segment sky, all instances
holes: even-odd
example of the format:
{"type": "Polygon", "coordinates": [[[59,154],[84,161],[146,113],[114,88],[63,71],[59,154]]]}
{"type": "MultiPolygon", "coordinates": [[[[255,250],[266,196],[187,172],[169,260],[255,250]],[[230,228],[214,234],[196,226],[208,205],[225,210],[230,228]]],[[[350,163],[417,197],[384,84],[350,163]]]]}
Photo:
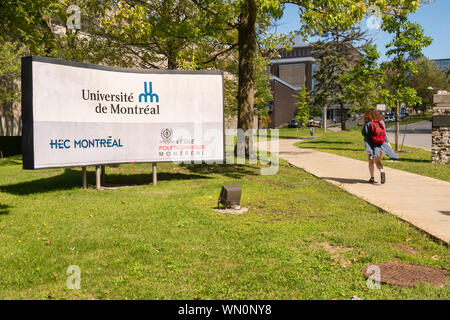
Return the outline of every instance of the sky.
{"type": "MultiPolygon", "coordinates": [[[[436,0],[431,4],[423,4],[419,10],[410,16],[410,20],[420,24],[424,29],[425,35],[433,38],[433,43],[428,47],[423,49],[423,54],[430,59],[439,59],[450,58],[450,0],[436,0]]],[[[288,33],[299,29],[300,25],[298,17],[298,9],[295,5],[287,4],[285,12],[281,20],[277,21],[277,26],[272,28],[272,32],[288,33]]],[[[386,50],[385,45],[392,39],[391,35],[380,30],[370,30],[370,34],[373,39],[373,43],[377,45],[378,50],[381,54],[380,61],[385,61],[389,59],[385,55],[386,50]]],[[[361,24],[366,30],[366,20],[363,20],[361,24]]]]}

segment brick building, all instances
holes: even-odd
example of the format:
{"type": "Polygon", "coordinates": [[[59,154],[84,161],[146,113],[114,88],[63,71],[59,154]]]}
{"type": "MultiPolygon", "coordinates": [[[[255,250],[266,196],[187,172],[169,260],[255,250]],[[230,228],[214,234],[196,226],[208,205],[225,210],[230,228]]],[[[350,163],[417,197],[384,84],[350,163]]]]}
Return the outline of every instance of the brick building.
{"type": "Polygon", "coordinates": [[[309,91],[314,89],[313,76],[315,64],[315,60],[311,54],[312,49],[311,45],[302,41],[300,37],[296,37],[291,51],[280,50],[281,57],[277,60],[271,60],[271,65],[269,66],[270,82],[273,97],[273,101],[269,102],[269,114],[271,117],[269,127],[273,128],[277,128],[285,126],[295,117],[296,103],[296,99],[292,96],[298,93],[302,86],[306,86],[309,91]]]}
{"type": "MultiPolygon", "coordinates": [[[[296,100],[293,95],[298,93],[302,86],[306,86],[306,89],[314,94],[315,90],[315,81],[314,76],[317,66],[316,60],[312,54],[312,44],[303,42],[300,37],[294,37],[291,51],[281,50],[280,52],[281,58],[276,60],[271,60],[271,64],[268,69],[273,99],[269,104],[269,114],[271,118],[269,125],[272,128],[279,128],[288,125],[289,121],[295,118],[296,100]]],[[[327,119],[329,122],[335,119],[340,121],[340,106],[334,105],[327,109],[327,119]]],[[[351,105],[346,105],[345,108],[350,109],[351,105]]]]}

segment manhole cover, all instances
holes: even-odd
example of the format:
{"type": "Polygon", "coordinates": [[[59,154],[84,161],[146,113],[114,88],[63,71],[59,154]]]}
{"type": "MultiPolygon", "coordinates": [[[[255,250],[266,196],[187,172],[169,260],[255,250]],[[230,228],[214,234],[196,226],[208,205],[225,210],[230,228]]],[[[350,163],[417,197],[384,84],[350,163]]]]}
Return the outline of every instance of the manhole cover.
{"type": "Polygon", "coordinates": [[[416,284],[429,283],[440,286],[446,284],[448,280],[447,271],[442,269],[417,265],[413,265],[398,263],[389,263],[385,264],[379,264],[368,266],[362,269],[363,274],[367,277],[369,277],[373,280],[379,280],[380,282],[402,286],[412,286],[416,284]]]}

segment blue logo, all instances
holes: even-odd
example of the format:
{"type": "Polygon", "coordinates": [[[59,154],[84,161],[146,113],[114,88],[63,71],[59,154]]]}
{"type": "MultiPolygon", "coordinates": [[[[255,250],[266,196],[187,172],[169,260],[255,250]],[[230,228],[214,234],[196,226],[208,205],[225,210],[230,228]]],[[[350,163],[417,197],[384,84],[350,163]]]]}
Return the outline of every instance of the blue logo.
{"type": "Polygon", "coordinates": [[[148,102],[147,100],[148,96],[150,99],[149,103],[153,103],[153,99],[155,98],[157,103],[159,102],[159,98],[157,94],[153,93],[152,92],[152,82],[148,82],[148,88],[146,82],[144,82],[144,93],[140,94],[139,97],[139,102],[142,102],[142,98],[146,103],[148,102]]]}

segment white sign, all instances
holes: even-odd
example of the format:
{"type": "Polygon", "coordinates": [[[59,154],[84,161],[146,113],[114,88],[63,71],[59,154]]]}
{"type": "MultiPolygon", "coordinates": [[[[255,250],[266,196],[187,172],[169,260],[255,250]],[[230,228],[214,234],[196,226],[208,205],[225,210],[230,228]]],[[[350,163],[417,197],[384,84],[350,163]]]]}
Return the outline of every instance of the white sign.
{"type": "Polygon", "coordinates": [[[377,104],[376,107],[377,110],[380,111],[385,111],[387,110],[387,106],[384,104],[377,104]]]}
{"type": "Polygon", "coordinates": [[[224,157],[224,124],[223,73],[211,71],[133,70],[70,62],[33,56],[22,58],[22,105],[24,169],[33,169],[138,162],[197,161],[222,161],[224,157]]]}

